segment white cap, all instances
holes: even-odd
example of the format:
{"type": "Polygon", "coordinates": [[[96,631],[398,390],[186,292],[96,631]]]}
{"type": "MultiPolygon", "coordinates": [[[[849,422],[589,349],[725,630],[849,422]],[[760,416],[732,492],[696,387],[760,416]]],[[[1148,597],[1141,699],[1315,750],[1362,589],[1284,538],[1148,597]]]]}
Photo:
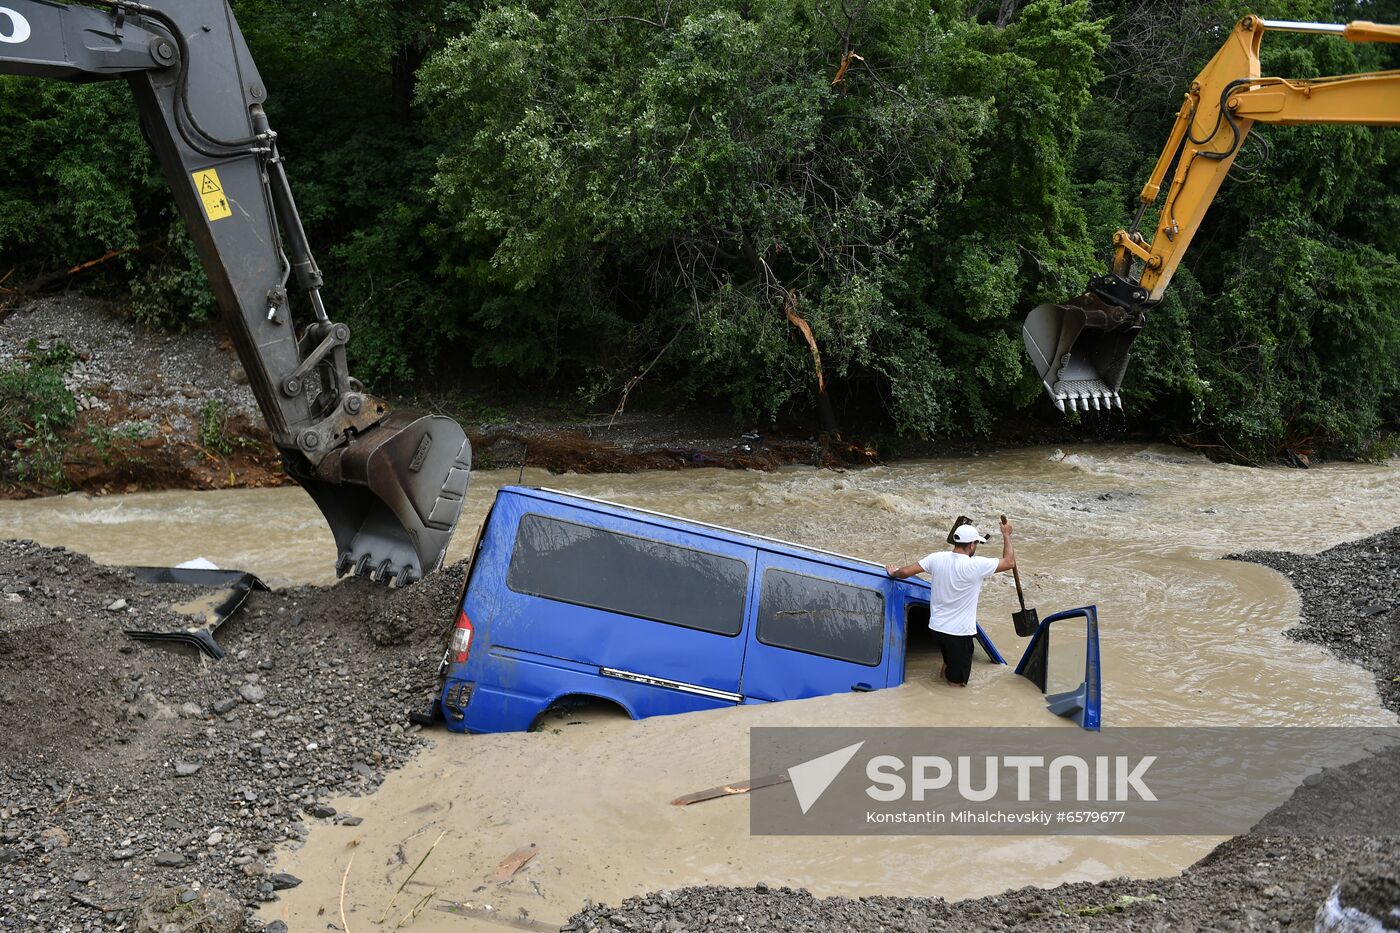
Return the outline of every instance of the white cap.
{"type": "Polygon", "coordinates": [[[968,524],[964,524],[955,529],[953,533],[953,541],[957,544],[967,544],[975,542],[979,542],[984,543],[988,540],[986,536],[981,534],[975,526],[968,524]]]}

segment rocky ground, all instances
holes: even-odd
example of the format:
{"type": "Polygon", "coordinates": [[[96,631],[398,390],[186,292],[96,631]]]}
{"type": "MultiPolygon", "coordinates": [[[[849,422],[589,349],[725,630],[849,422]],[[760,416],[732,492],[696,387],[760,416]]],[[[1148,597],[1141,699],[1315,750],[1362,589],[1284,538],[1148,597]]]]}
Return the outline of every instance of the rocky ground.
{"type": "MultiPolygon", "coordinates": [[[[78,355],[64,382],[78,403],[78,425],[65,433],[64,486],[98,494],[164,488],[214,488],[275,485],[288,482],[231,343],[212,326],[177,334],[151,331],[129,320],[114,306],[74,293],[37,299],[0,317],[0,367],[25,364],[32,347],[43,352],[63,342],[78,355]],[[210,418],[216,419],[217,437],[210,439],[210,418]]],[[[741,426],[728,417],[703,413],[622,412],[586,415],[516,399],[504,407],[483,405],[468,396],[427,396],[393,401],[398,406],[452,415],[469,431],[478,465],[485,468],[527,465],[557,471],[606,472],[703,467],[770,469],[793,463],[852,465],[874,462],[874,447],[816,436],[799,426],[741,426]]],[[[0,496],[21,497],[59,492],[52,483],[22,476],[0,477],[0,496]]]]}
{"type": "Polygon", "coordinates": [[[1294,640],[1321,645],[1339,656],[1369,670],[1375,678],[1378,691],[1387,708],[1400,712],[1400,529],[1393,529],[1370,537],[1338,546],[1318,555],[1250,551],[1234,557],[1268,566],[1287,576],[1303,597],[1303,622],[1285,634],[1294,640]]]}
{"type": "MultiPolygon", "coordinates": [[[[1385,786],[1393,800],[1400,763],[1394,753],[1335,770],[1323,785],[1299,787],[1292,799],[1259,823],[1254,832],[1228,841],[1177,877],[1143,881],[1123,879],[1009,891],[999,895],[950,903],[940,898],[816,898],[804,890],[772,889],[762,883],[750,888],[694,887],[629,899],[617,906],[589,905],[570,919],[565,929],[595,933],[618,931],[789,931],[1074,930],[1312,930],[1335,885],[1340,905],[1389,919],[1386,929],[1400,929],[1400,830],[1382,838],[1281,833],[1279,826],[1303,822],[1326,806],[1340,786],[1385,786]]],[[[1400,713],[1400,528],[1312,555],[1275,552],[1249,552],[1231,557],[1271,566],[1288,577],[1301,594],[1303,622],[1285,634],[1295,640],[1320,644],[1372,672],[1386,707],[1400,713]]],[[[1381,932],[1381,927],[1354,926],[1337,929],[1381,932]]]]}
{"type": "MultiPolygon", "coordinates": [[[[64,433],[64,485],[94,493],[168,487],[193,488],[272,485],[286,482],[278,457],[230,344],[210,328],[182,334],[154,333],[119,315],[108,304],[76,295],[41,298],[0,317],[0,368],[25,364],[32,347],[44,352],[64,343],[78,355],[64,379],[78,409],[78,425],[64,433]]],[[[14,498],[55,492],[51,482],[13,475],[0,485],[0,493],[14,498]]]]}
{"type": "Polygon", "coordinates": [[[82,556],[25,542],[0,542],[0,837],[0,931],[144,930],[139,914],[198,924],[231,916],[233,925],[178,925],[177,930],[243,930],[245,911],[298,881],[272,868],[273,846],[303,836],[314,823],[354,825],[353,813],[336,813],[319,802],[339,794],[369,792],[424,741],[406,715],[429,697],[450,607],[462,577],[455,567],[403,591],[390,591],[356,580],[331,588],[252,593],[246,606],[217,633],[231,654],[219,663],[136,643],[123,630],[189,623],[169,608],[199,594],[191,588],[146,584],[120,568],[100,567],[82,556]]]}
{"type": "Polygon", "coordinates": [[[757,885],[745,888],[693,887],[628,899],[618,906],[592,905],[573,916],[563,929],[573,931],[670,933],[683,930],[734,933],[741,931],[928,931],[1011,930],[1056,931],[1130,929],[1161,931],[1313,931],[1318,910],[1338,882],[1344,882],[1340,900],[1380,915],[1400,901],[1400,840],[1313,840],[1296,836],[1249,835],[1231,839],[1177,877],[1160,880],[1065,884],[1051,889],[1028,887],[992,896],[955,902],[918,897],[816,898],[806,891],[757,885]]]}

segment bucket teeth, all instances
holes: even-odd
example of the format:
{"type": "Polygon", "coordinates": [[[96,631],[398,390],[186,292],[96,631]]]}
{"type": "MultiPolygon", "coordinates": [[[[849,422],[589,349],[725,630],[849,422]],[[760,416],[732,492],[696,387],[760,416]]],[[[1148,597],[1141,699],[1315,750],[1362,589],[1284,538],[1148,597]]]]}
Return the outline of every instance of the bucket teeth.
{"type": "Polygon", "coordinates": [[[1085,389],[1080,386],[1067,386],[1062,388],[1057,386],[1052,392],[1051,397],[1057,409],[1064,413],[1094,410],[1099,411],[1112,411],[1115,407],[1122,412],[1124,408],[1120,393],[1104,388],[1085,389]]]}

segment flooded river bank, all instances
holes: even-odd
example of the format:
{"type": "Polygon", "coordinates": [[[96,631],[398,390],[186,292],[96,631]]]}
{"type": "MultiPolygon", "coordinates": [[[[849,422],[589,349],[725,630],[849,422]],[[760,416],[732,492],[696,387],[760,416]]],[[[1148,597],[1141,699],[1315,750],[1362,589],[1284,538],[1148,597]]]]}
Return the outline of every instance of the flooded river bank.
{"type": "MultiPolygon", "coordinates": [[[[989,457],[904,463],[848,473],[795,470],[767,474],[711,470],[600,476],[552,476],[526,471],[524,481],[701,519],[877,560],[904,563],[939,547],[951,517],[962,511],[988,527],[1001,511],[1014,519],[1028,602],[1049,612],[1096,602],[1102,623],[1105,726],[1392,724],[1366,674],[1316,649],[1280,637],[1298,618],[1298,600],[1284,579],[1266,567],[1215,559],[1245,549],[1312,551],[1400,524],[1400,489],[1391,466],[1339,465],[1304,471],[1221,466],[1168,448],[1104,447],[1018,450],[989,457]]],[[[961,897],[1030,884],[1174,873],[1219,841],[1211,838],[964,838],[792,839],[749,836],[746,797],[677,808],[668,803],[679,794],[746,777],[747,729],[754,725],[857,724],[1071,725],[1046,715],[1035,689],[1006,670],[978,664],[965,692],[939,686],[920,668],[900,689],[643,721],[603,720],[525,735],[443,737],[370,797],[332,802],[364,819],[362,826],[319,829],[281,865],[306,881],[265,912],[306,930],[335,917],[347,860],[355,858],[345,900],[353,928],[369,927],[434,840],[446,834],[394,907],[397,915],[426,894],[491,908],[494,915],[558,923],[587,898],[615,902],[632,893],[699,882],[804,886],[819,894],[916,894],[961,897]],[[540,852],[507,886],[483,882],[505,855],[532,842],[540,852]]],[[[0,504],[0,534],[74,548],[113,563],[171,563],[198,556],[256,572],[272,583],[328,582],[333,549],[319,515],[299,489],[271,489],[41,500],[0,504]]],[[[981,604],[981,623],[1012,661],[1022,648],[1009,622],[1015,598],[1009,579],[990,582],[981,604]]],[[[462,555],[497,486],[517,480],[511,471],[478,474],[450,560],[462,555]]],[[[461,930],[489,923],[427,910],[411,925],[414,930],[461,930]]]]}

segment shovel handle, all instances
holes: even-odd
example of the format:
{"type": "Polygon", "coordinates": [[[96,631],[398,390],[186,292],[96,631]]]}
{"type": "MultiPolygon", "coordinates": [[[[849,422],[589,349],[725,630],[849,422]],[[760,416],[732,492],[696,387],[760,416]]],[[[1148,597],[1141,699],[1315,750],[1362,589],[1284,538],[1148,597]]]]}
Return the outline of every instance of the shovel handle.
{"type": "MultiPolygon", "coordinates": [[[[1019,602],[1023,612],[1026,611],[1026,607],[1024,597],[1021,581],[1019,575],[1019,569],[1014,563],[1012,569],[1019,602]]],[[[1004,514],[999,517],[1004,525],[1007,520],[1004,514]]]]}

